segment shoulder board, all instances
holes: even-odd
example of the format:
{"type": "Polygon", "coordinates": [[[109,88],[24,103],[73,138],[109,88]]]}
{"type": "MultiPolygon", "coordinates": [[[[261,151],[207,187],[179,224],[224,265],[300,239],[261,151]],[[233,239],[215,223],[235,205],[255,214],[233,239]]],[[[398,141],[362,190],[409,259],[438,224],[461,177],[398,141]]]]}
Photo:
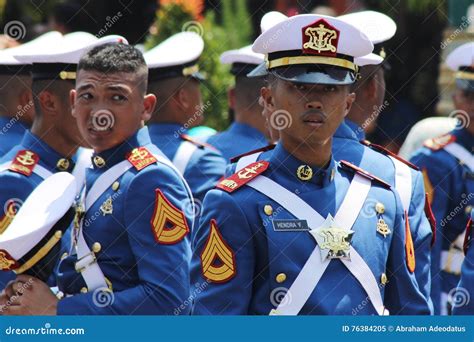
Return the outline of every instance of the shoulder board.
{"type": "Polygon", "coordinates": [[[376,182],[380,185],[388,189],[392,189],[391,188],[390,184],[387,183],[381,179],[358,167],[346,161],[342,160],[341,159],[340,164],[340,165],[343,169],[352,171],[364,177],[376,182]]]}
{"type": "Polygon", "coordinates": [[[140,147],[133,149],[126,157],[129,162],[134,166],[137,171],[139,171],[143,169],[148,166],[157,162],[157,159],[144,147],[140,147]]]}
{"type": "Polygon", "coordinates": [[[238,171],[231,176],[226,178],[219,182],[216,188],[223,190],[227,192],[231,193],[238,189],[244,185],[264,172],[269,167],[269,162],[265,161],[259,161],[252,163],[238,171]]]}
{"type": "Polygon", "coordinates": [[[204,147],[210,148],[214,150],[216,150],[217,149],[213,146],[207,143],[201,142],[185,134],[182,134],[180,135],[181,139],[182,139],[191,143],[199,147],[200,148],[206,148],[204,147]]]}
{"type": "Polygon", "coordinates": [[[404,159],[380,145],[374,144],[366,140],[361,140],[360,143],[380,153],[394,158],[407,165],[413,169],[419,172],[419,168],[415,165],[404,159]]]}
{"type": "Polygon", "coordinates": [[[472,236],[471,236],[473,232],[472,229],[472,225],[473,227],[474,223],[472,219],[469,219],[469,220],[466,227],[465,236],[463,246],[464,253],[466,256],[468,249],[469,249],[472,238],[472,236]]]}
{"type": "Polygon", "coordinates": [[[271,150],[275,148],[276,144],[270,144],[264,147],[247,152],[230,158],[230,163],[234,163],[236,162],[243,157],[254,154],[260,152],[265,152],[271,150]]]}
{"type": "Polygon", "coordinates": [[[451,134],[447,134],[442,136],[426,140],[424,143],[424,146],[434,151],[437,151],[442,149],[447,145],[451,143],[456,141],[456,136],[455,136],[451,134]]]}
{"type": "Polygon", "coordinates": [[[11,165],[9,167],[10,171],[22,174],[26,176],[30,176],[33,172],[34,167],[37,165],[40,159],[37,154],[29,150],[20,150],[16,155],[12,161],[11,165]]]}

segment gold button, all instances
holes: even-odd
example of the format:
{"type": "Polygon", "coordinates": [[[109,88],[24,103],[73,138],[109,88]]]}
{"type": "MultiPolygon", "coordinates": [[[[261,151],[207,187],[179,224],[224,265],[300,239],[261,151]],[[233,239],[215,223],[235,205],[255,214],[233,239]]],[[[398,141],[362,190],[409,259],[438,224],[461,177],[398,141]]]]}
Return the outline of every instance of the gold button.
{"type": "Polygon", "coordinates": [[[265,204],[264,209],[265,214],[269,216],[272,215],[273,211],[273,209],[271,205],[266,205],[265,204]]]}
{"type": "Polygon", "coordinates": [[[61,259],[62,260],[66,259],[69,255],[68,254],[67,252],[66,252],[62,254],[61,259]]]}
{"type": "Polygon", "coordinates": [[[59,230],[54,233],[54,237],[58,240],[62,238],[62,231],[59,230]]]}
{"type": "Polygon", "coordinates": [[[56,166],[60,171],[64,171],[68,170],[70,165],[70,161],[68,159],[62,158],[60,159],[59,159],[56,166]]]}
{"type": "Polygon", "coordinates": [[[302,165],[298,167],[297,172],[297,177],[301,180],[306,181],[310,180],[313,176],[313,171],[311,167],[307,165],[302,165]]]}
{"type": "Polygon", "coordinates": [[[284,273],[279,273],[276,277],[275,279],[277,283],[283,283],[287,278],[286,274],[284,273]]]}
{"type": "Polygon", "coordinates": [[[87,293],[88,291],[87,287],[84,287],[80,289],[80,292],[83,293],[87,293]]]}
{"type": "Polygon", "coordinates": [[[385,273],[382,273],[381,278],[381,284],[384,285],[388,282],[388,279],[385,273]]]}
{"type": "Polygon", "coordinates": [[[473,208],[471,205],[467,205],[469,206],[466,206],[465,210],[465,214],[469,216],[470,215],[473,208]]]}
{"type": "Polygon", "coordinates": [[[115,181],[112,185],[112,189],[113,191],[117,191],[119,189],[120,185],[121,184],[117,181],[115,181]]]}
{"type": "Polygon", "coordinates": [[[105,161],[102,157],[98,156],[94,156],[93,161],[96,167],[101,168],[104,166],[105,166],[105,161]]]}
{"type": "Polygon", "coordinates": [[[59,77],[63,80],[66,80],[68,78],[68,74],[67,71],[62,71],[59,73],[59,77]]]}
{"type": "Polygon", "coordinates": [[[99,242],[95,242],[92,246],[92,249],[94,253],[96,253],[100,252],[101,248],[101,244],[99,242]]]}
{"type": "Polygon", "coordinates": [[[64,293],[62,291],[58,291],[56,294],[57,299],[60,300],[64,298],[64,293]]]}
{"type": "Polygon", "coordinates": [[[383,214],[385,211],[385,207],[383,203],[377,202],[375,206],[375,209],[378,214],[383,214]]]}

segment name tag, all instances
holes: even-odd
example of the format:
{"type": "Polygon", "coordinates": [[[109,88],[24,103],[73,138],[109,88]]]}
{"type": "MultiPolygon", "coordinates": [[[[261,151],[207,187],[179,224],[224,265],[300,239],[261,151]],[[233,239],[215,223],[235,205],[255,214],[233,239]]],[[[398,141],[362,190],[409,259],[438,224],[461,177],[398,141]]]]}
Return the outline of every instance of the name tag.
{"type": "Polygon", "coordinates": [[[274,231],[308,231],[309,229],[308,225],[306,220],[300,220],[294,219],[282,220],[276,219],[272,221],[274,231]]]}

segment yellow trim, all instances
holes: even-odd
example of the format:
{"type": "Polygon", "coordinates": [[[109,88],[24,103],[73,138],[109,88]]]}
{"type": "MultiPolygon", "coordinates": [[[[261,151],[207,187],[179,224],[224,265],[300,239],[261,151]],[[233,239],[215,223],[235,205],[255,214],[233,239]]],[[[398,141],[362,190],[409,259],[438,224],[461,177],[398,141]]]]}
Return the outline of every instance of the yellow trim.
{"type": "Polygon", "coordinates": [[[13,271],[17,274],[21,274],[23,273],[32,267],[40,260],[47,255],[48,252],[60,241],[62,236],[62,232],[60,231],[56,231],[49,241],[31,258],[18,268],[13,271]]]}
{"type": "Polygon", "coordinates": [[[76,72],[73,72],[61,71],[59,74],[60,79],[65,80],[69,80],[67,79],[74,80],[76,79],[76,72]]]}
{"type": "Polygon", "coordinates": [[[458,71],[455,76],[455,77],[459,79],[474,80],[474,73],[463,71],[458,71]]]}
{"type": "Polygon", "coordinates": [[[199,67],[196,63],[196,65],[190,66],[185,68],[184,67],[182,72],[183,76],[190,76],[195,73],[198,72],[199,72],[199,67]]]}
{"type": "Polygon", "coordinates": [[[323,64],[336,66],[346,68],[351,70],[356,71],[356,67],[354,63],[344,59],[331,57],[313,56],[296,56],[294,57],[285,57],[269,61],[266,62],[268,70],[270,69],[282,66],[294,65],[303,64],[323,64]]]}

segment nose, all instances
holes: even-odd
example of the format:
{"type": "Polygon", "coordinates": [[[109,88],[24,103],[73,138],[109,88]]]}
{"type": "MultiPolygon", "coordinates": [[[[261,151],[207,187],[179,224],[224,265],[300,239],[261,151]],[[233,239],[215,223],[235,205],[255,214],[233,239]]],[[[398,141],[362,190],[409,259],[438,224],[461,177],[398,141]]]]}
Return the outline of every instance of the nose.
{"type": "Polygon", "coordinates": [[[323,106],[322,102],[321,102],[317,100],[308,100],[305,105],[306,110],[323,110],[323,106]]]}

